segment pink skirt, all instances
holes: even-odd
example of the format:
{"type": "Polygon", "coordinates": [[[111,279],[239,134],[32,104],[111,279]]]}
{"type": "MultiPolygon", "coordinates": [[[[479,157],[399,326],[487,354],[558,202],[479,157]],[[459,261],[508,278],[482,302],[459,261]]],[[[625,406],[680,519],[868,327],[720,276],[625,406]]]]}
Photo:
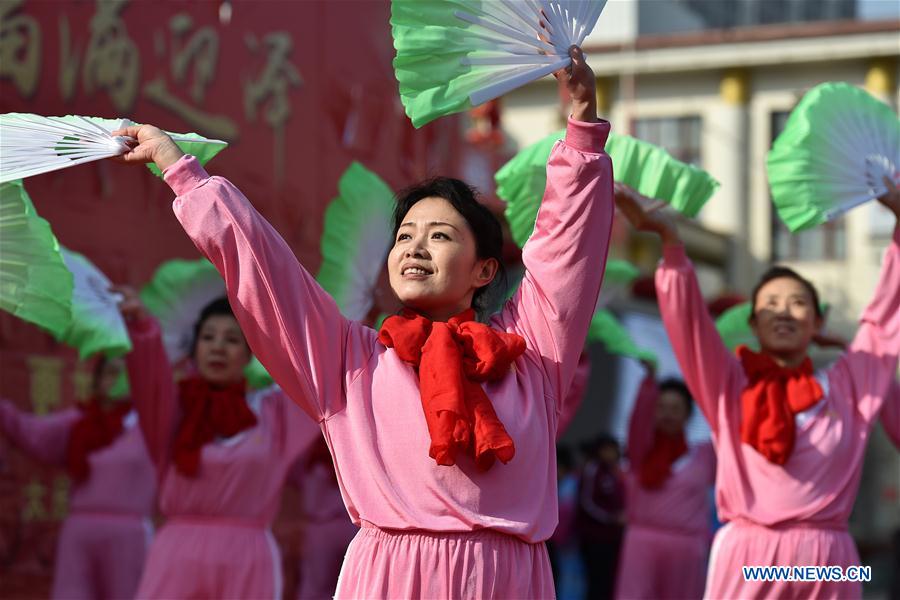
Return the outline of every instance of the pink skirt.
{"type": "Polygon", "coordinates": [[[507,599],[553,599],[555,595],[551,569],[545,543],[530,544],[512,536],[489,530],[453,533],[383,530],[365,523],[349,546],[338,583],[336,598],[359,599],[391,598],[466,599],[498,598],[507,599]]]}
{"type": "Polygon", "coordinates": [[[805,523],[794,526],[767,527],[744,521],[733,521],[722,527],[716,534],[711,551],[705,595],[708,599],[734,598],[773,599],[785,600],[815,598],[819,600],[837,599],[846,600],[862,598],[862,585],[858,582],[803,581],[744,581],[742,566],[839,566],[843,568],[860,564],[859,555],[852,539],[845,529],[818,528],[805,523]]]}
{"type": "Polygon", "coordinates": [[[700,599],[703,594],[709,548],[708,537],[702,534],[691,534],[636,525],[629,525],[625,535],[617,580],[616,598],[626,600],[700,599]]]}

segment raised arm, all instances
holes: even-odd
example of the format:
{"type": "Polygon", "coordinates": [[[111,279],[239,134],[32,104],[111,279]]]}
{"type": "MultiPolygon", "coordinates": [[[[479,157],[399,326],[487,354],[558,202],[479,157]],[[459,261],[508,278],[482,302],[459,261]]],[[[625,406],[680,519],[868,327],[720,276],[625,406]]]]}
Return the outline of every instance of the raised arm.
{"type": "Polygon", "coordinates": [[[171,458],[171,448],[180,417],[175,384],[171,367],[163,345],[160,329],[156,320],[144,314],[139,317],[128,319],[127,324],[133,348],[125,359],[132,399],[139,416],[139,424],[149,455],[160,472],[164,471],[171,458]]]}
{"type": "MultiPolygon", "coordinates": [[[[661,211],[646,210],[642,207],[653,203],[627,186],[616,184],[616,205],[636,229],[659,235],[663,244],[663,258],[655,274],[657,300],[663,322],[686,383],[705,416],[713,432],[718,432],[720,402],[729,397],[726,392],[736,379],[744,375],[737,359],[724,345],[704,302],[692,264],[688,259],[676,228],[661,211]]],[[[733,398],[735,405],[726,407],[738,411],[737,398],[733,398]]]]}
{"type": "Polygon", "coordinates": [[[161,130],[145,125],[120,131],[137,139],[141,144],[123,158],[131,163],[154,160],[165,173],[164,178],[177,196],[173,205],[176,216],[200,252],[214,264],[225,280],[229,300],[251,349],[282,389],[314,419],[321,421],[344,407],[343,383],[347,369],[362,368],[376,346],[374,332],[344,318],[333,300],[298,262],[288,245],[234,185],[222,178],[209,176],[194,157],[181,155],[174,143],[161,130]]]}
{"type": "Polygon", "coordinates": [[[848,377],[853,383],[852,387],[859,411],[868,419],[874,419],[880,399],[885,397],[890,386],[894,384],[900,350],[900,227],[898,225],[884,257],[880,277],[871,302],[863,312],[857,332],[847,351],[832,367],[832,373],[840,377],[848,377]]]}
{"type": "Polygon", "coordinates": [[[639,388],[630,417],[627,444],[627,455],[633,471],[641,465],[653,446],[654,439],[656,406],[659,395],[659,389],[652,370],[648,371],[639,388]]]}
{"type": "Polygon", "coordinates": [[[552,388],[559,411],[570,386],[597,299],[607,256],[613,213],[612,190],[612,162],[604,150],[610,123],[596,119],[594,76],[579,49],[570,50],[573,61],[571,72],[560,72],[555,75],[565,83],[573,100],[573,112],[568,121],[565,140],[557,143],[548,160],[546,189],[532,235],[523,249],[523,261],[526,271],[519,289],[505,307],[497,322],[500,327],[512,327],[525,338],[529,348],[539,354],[552,388]]]}
{"type": "Polygon", "coordinates": [[[79,418],[78,409],[72,408],[44,416],[39,416],[19,410],[11,401],[3,399],[0,403],[0,432],[15,446],[30,457],[45,464],[60,466],[65,465],[69,436],[72,426],[79,418]]]}

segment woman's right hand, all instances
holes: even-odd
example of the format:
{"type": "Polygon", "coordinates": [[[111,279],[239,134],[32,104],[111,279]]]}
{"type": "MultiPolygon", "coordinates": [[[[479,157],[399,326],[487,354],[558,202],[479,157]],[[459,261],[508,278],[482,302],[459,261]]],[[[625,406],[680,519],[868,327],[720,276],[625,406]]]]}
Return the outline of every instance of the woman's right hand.
{"type": "Polygon", "coordinates": [[[148,313],[137,292],[134,288],[124,285],[112,286],[110,292],[121,294],[123,298],[119,304],[119,310],[126,322],[139,321],[147,317],[148,313]]]}
{"type": "Polygon", "coordinates": [[[139,164],[154,162],[160,170],[164,170],[181,158],[184,154],[166,132],[154,126],[145,124],[126,127],[111,133],[115,136],[128,136],[137,140],[137,144],[128,152],[114,159],[118,161],[129,164],[139,164]]]}
{"type": "Polygon", "coordinates": [[[669,245],[681,243],[676,227],[665,213],[652,207],[655,201],[642,195],[632,188],[619,182],[614,182],[614,189],[616,206],[636,230],[654,233],[660,236],[664,244],[669,245]]]}

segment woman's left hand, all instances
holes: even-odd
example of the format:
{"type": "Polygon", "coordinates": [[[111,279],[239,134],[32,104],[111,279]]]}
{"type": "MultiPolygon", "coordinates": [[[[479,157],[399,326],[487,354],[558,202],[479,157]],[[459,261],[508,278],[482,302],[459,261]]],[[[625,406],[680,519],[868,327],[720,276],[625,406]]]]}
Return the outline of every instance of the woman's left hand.
{"type": "Polygon", "coordinates": [[[554,76],[560,81],[564,83],[572,99],[572,116],[574,120],[589,122],[597,122],[595,75],[586,62],[583,52],[580,47],[574,45],[568,49],[573,63],[565,69],[555,72],[554,76]]]}

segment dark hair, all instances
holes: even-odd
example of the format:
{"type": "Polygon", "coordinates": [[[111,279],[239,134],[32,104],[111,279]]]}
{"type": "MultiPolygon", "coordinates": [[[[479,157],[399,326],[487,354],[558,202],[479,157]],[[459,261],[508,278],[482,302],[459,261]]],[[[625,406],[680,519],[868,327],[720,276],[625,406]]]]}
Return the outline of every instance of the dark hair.
{"type": "Polygon", "coordinates": [[[476,246],[476,254],[479,259],[493,258],[497,260],[499,267],[497,273],[492,282],[476,290],[473,295],[472,306],[480,316],[485,316],[499,299],[495,297],[499,293],[501,297],[506,287],[506,271],[502,261],[503,234],[500,223],[487,207],[479,202],[477,190],[460,180],[446,177],[437,177],[416,184],[398,193],[394,214],[393,240],[395,241],[399,229],[406,215],[415,203],[429,197],[439,197],[445,199],[463,217],[474,234],[476,246]]]}
{"type": "Polygon", "coordinates": [[[195,356],[200,331],[204,323],[210,318],[214,316],[227,316],[234,317],[234,313],[227,297],[223,296],[215,299],[203,308],[197,321],[195,322],[190,356],[195,356]]]}
{"type": "Polygon", "coordinates": [[[693,398],[687,386],[681,379],[675,378],[667,378],[658,383],[658,388],[661,393],[667,391],[675,392],[683,398],[687,412],[688,417],[690,417],[693,411],[693,398]]]}
{"type": "Polygon", "coordinates": [[[824,316],[821,308],[818,293],[814,285],[809,281],[790,268],[782,266],[773,266],[766,271],[754,287],[751,297],[751,319],[755,317],[757,298],[762,287],[774,279],[788,278],[796,280],[807,290],[811,297],[817,317],[822,318],[824,316]]]}

